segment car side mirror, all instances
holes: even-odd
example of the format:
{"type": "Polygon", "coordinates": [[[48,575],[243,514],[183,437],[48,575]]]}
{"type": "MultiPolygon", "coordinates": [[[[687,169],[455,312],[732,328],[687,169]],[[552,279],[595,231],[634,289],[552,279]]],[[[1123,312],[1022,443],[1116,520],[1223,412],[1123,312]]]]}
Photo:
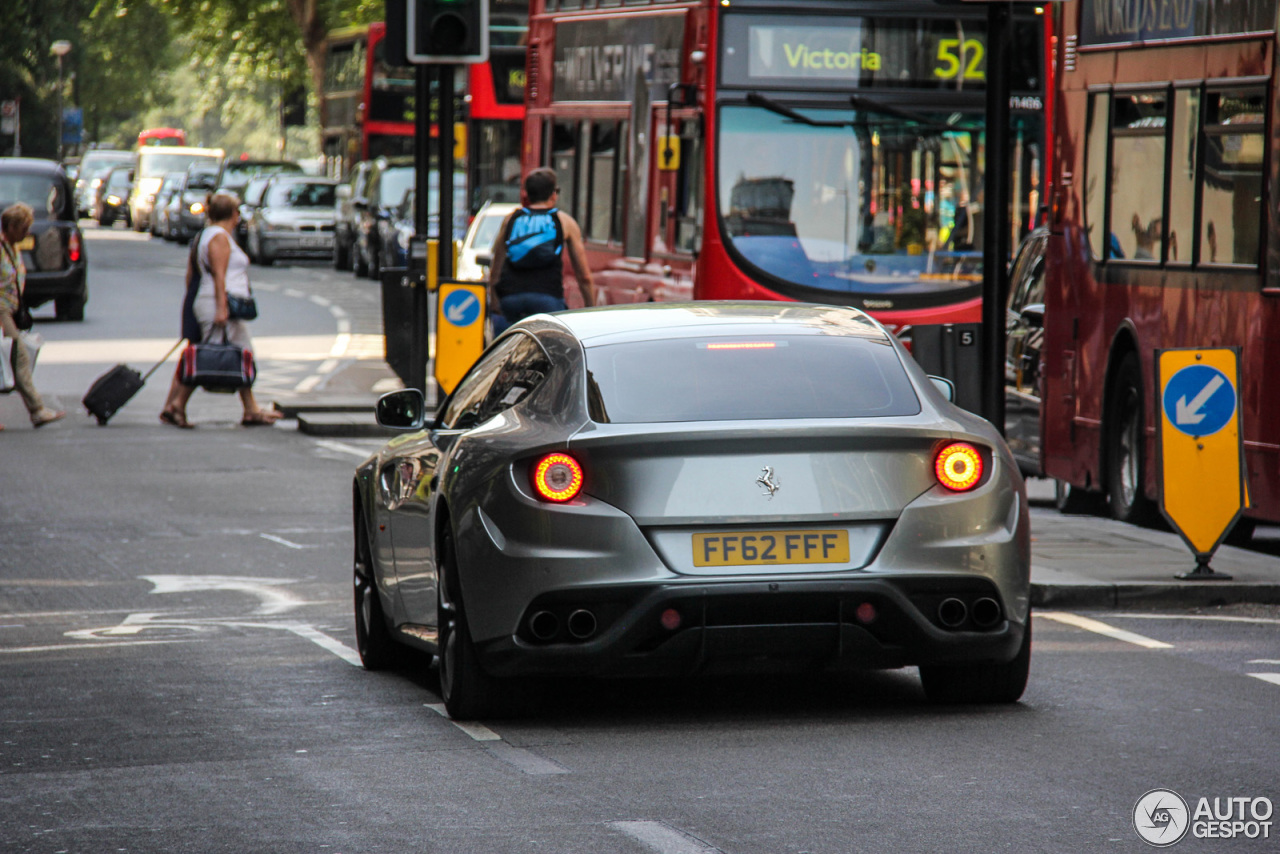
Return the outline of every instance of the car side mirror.
{"type": "Polygon", "coordinates": [[[1045,306],[1042,304],[1029,304],[1023,308],[1020,314],[1021,319],[1028,327],[1037,328],[1043,328],[1044,322],[1045,306]]]}
{"type": "Polygon", "coordinates": [[[376,404],[375,413],[377,422],[380,426],[403,430],[420,430],[426,423],[426,409],[424,396],[420,390],[411,388],[389,393],[381,397],[376,404]]]}
{"type": "Polygon", "coordinates": [[[948,402],[955,402],[955,384],[950,380],[943,377],[930,375],[928,378],[943,395],[948,402]]]}
{"type": "Polygon", "coordinates": [[[488,267],[492,266],[493,262],[493,257],[491,253],[478,253],[476,256],[476,263],[481,266],[488,267]]]}
{"type": "Polygon", "coordinates": [[[338,185],[336,188],[336,198],[341,201],[346,201],[351,199],[353,194],[350,185],[338,185]]]}

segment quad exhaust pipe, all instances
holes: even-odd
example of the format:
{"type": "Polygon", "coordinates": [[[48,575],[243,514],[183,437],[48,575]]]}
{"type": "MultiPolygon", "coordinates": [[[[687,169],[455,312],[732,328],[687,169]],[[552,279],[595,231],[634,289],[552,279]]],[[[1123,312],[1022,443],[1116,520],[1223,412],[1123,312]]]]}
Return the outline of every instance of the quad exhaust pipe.
{"type": "Polygon", "coordinates": [[[943,600],[938,607],[938,618],[942,625],[951,629],[957,628],[964,623],[968,615],[968,609],[964,602],[957,598],[952,597],[943,600]]]}
{"type": "Polygon", "coordinates": [[[559,618],[553,613],[549,611],[538,611],[529,618],[529,629],[534,638],[540,641],[545,642],[552,640],[558,634],[560,627],[559,618]]]}
{"type": "Polygon", "coordinates": [[[983,597],[974,602],[972,608],[972,616],[974,624],[981,629],[988,629],[997,625],[1002,617],[1000,605],[993,598],[983,597]]]}
{"type": "Polygon", "coordinates": [[[584,640],[590,637],[597,631],[597,621],[595,616],[591,611],[580,609],[570,613],[567,622],[568,633],[576,640],[584,640]]]}

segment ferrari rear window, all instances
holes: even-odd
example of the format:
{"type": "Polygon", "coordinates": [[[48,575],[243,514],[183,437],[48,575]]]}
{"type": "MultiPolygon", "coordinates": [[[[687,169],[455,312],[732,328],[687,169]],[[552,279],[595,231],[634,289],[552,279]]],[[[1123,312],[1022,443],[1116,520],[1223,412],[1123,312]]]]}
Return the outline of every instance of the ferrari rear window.
{"type": "Polygon", "coordinates": [[[816,335],[671,338],[667,339],[596,346],[586,349],[590,414],[595,422],[630,423],[905,416],[920,413],[920,404],[896,351],[886,342],[854,337],[816,335]]]}

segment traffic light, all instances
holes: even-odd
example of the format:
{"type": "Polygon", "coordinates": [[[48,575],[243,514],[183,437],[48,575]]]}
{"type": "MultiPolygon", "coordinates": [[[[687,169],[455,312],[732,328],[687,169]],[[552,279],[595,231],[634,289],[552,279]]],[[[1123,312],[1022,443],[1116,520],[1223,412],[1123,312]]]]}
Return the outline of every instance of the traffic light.
{"type": "Polygon", "coordinates": [[[461,64],[487,61],[489,52],[489,17],[488,0],[409,0],[407,20],[408,42],[408,58],[410,62],[422,64],[461,64]]]}

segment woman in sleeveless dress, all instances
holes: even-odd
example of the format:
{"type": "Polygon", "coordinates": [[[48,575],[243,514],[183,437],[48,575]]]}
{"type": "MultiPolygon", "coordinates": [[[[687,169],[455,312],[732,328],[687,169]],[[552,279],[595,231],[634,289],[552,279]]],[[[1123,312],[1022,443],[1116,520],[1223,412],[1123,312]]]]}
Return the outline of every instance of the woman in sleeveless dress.
{"type": "MultiPolygon", "coordinates": [[[[191,310],[189,315],[184,304],[184,333],[188,338],[198,324],[200,342],[225,329],[227,341],[252,352],[252,342],[244,321],[229,318],[227,295],[251,296],[248,274],[249,258],[233,239],[239,216],[239,199],[231,193],[218,193],[209,198],[209,223],[198,237],[198,249],[191,257],[198,266],[199,283],[190,302],[191,310]]],[[[195,387],[182,385],[176,372],[168,399],[160,417],[163,422],[177,427],[190,427],[185,407],[195,387]]],[[[238,389],[243,406],[242,426],[270,426],[280,417],[279,413],[264,410],[259,407],[250,387],[238,389]]],[[[189,270],[188,282],[196,271],[189,270]]]]}

